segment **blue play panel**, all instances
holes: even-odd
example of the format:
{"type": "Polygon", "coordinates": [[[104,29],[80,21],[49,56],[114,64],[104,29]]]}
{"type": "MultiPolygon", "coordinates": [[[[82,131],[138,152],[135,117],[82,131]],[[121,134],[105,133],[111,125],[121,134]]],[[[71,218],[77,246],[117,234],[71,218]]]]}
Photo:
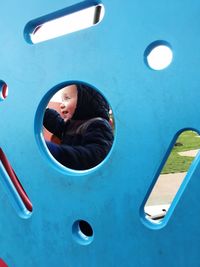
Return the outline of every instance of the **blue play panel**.
{"type": "Polygon", "coordinates": [[[161,223],[154,223],[147,219],[144,210],[146,200],[179,134],[186,129],[200,131],[200,18],[199,14],[200,2],[196,0],[143,1],[129,0],[124,2],[111,0],[78,2],[69,0],[43,1],[8,0],[1,3],[1,12],[0,35],[1,45],[0,52],[1,60],[0,69],[1,91],[0,111],[1,115],[0,138],[1,158],[0,169],[0,258],[10,267],[134,267],[179,267],[200,267],[199,245],[200,241],[200,207],[199,203],[200,177],[199,156],[195,159],[169,211],[161,223]],[[57,163],[46,149],[42,135],[42,127],[43,113],[50,98],[61,86],[77,82],[86,83],[97,89],[104,95],[111,105],[115,120],[115,139],[112,149],[106,159],[98,166],[91,170],[81,171],[70,170],[57,163]],[[105,14],[101,21],[93,27],[34,44],[30,36],[40,32],[43,24],[47,22],[81,10],[99,5],[104,7],[105,14]],[[173,53],[173,60],[169,66],[161,70],[154,70],[148,66],[147,57],[152,48],[158,45],[166,45],[173,53]],[[6,97],[6,84],[8,88],[8,96],[6,97]]]}

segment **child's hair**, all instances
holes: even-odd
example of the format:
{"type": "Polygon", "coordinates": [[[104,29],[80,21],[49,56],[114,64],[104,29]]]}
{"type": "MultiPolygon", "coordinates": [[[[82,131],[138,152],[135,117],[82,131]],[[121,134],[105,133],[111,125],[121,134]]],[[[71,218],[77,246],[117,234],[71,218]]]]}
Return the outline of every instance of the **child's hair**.
{"type": "Polygon", "coordinates": [[[107,101],[99,92],[84,84],[77,84],[77,94],[78,92],[77,106],[74,114],[72,118],[74,120],[86,120],[91,119],[96,117],[100,117],[105,119],[109,121],[109,109],[110,111],[109,105],[107,101]]]}

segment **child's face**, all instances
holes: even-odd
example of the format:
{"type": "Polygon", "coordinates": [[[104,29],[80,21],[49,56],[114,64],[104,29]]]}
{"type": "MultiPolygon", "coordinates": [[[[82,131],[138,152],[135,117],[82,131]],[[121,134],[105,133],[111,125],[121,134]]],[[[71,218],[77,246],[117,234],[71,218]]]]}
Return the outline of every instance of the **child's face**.
{"type": "Polygon", "coordinates": [[[61,96],[62,98],[62,102],[60,106],[61,112],[63,116],[64,119],[67,120],[71,119],[75,111],[77,104],[77,89],[76,85],[71,85],[64,87],[62,90],[61,96]]]}

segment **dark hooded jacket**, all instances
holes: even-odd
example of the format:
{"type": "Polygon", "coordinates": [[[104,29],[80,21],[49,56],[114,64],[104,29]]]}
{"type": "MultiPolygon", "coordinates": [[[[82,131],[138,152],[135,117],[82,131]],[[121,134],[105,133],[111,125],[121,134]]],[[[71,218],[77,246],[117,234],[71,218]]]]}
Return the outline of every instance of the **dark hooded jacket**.
{"type": "Polygon", "coordinates": [[[82,85],[77,85],[78,96],[76,109],[72,119],[65,122],[58,112],[52,109],[46,109],[43,122],[45,128],[55,135],[61,140],[61,144],[59,145],[46,141],[47,146],[56,160],[66,167],[78,170],[83,170],[91,168],[99,164],[106,156],[110,150],[113,142],[113,131],[109,121],[109,106],[107,102],[101,94],[89,87],[81,84],[82,85]]]}

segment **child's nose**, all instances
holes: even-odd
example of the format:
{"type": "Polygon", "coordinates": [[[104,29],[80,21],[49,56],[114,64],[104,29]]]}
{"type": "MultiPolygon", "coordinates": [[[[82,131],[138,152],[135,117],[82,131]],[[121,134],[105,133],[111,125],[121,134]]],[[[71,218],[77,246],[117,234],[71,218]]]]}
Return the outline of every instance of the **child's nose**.
{"type": "Polygon", "coordinates": [[[64,103],[61,103],[60,106],[61,109],[65,108],[65,107],[64,103]]]}

